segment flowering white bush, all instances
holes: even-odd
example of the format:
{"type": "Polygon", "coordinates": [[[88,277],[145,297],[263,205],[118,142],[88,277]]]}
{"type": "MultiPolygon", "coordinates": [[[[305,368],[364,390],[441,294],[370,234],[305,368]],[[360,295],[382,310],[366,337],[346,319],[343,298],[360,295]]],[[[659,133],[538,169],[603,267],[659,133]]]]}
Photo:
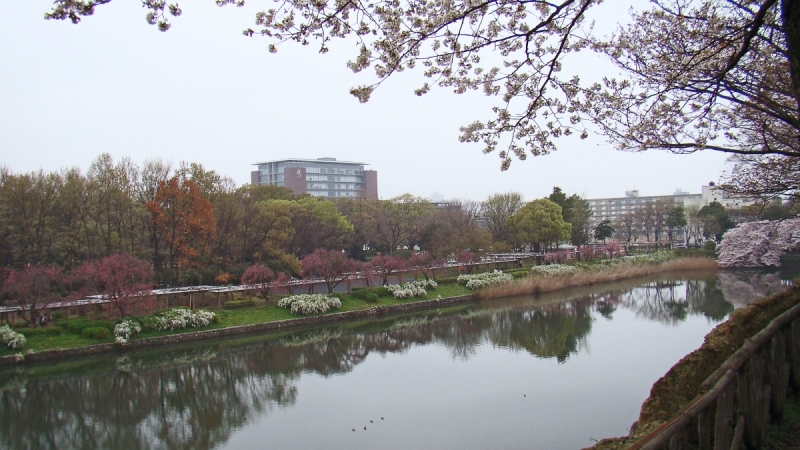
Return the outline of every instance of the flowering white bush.
{"type": "Polygon", "coordinates": [[[580,263],[575,266],[580,269],[591,270],[602,268],[614,267],[622,265],[635,265],[660,264],[671,260],[676,257],[674,252],[670,251],[658,251],[648,254],[632,255],[628,255],[617,258],[603,259],[591,264],[587,263],[580,263]]]}
{"type": "Polygon", "coordinates": [[[341,307],[341,302],[338,298],[332,297],[328,297],[322,294],[301,294],[282,298],[278,302],[278,306],[290,310],[292,314],[301,315],[324,313],[332,309],[337,309],[341,307]]]}
{"type": "Polygon", "coordinates": [[[114,330],[115,342],[119,344],[125,344],[137,334],[141,331],[141,327],[139,323],[134,321],[129,320],[125,320],[115,326],[114,330]]]}
{"type": "Polygon", "coordinates": [[[146,325],[150,328],[161,331],[168,330],[182,329],[187,327],[198,328],[208,326],[211,321],[216,317],[215,313],[205,310],[200,310],[194,311],[183,308],[174,308],[154,316],[146,325]]]}
{"type": "Polygon", "coordinates": [[[488,272],[469,275],[465,274],[457,276],[457,281],[466,285],[466,287],[472,290],[475,290],[484,288],[494,284],[499,284],[509,282],[513,280],[513,276],[502,272],[496,269],[494,272],[488,272]]]}
{"type": "Polygon", "coordinates": [[[723,236],[722,241],[717,248],[718,256],[718,262],[721,267],[736,267],[781,266],[780,257],[787,251],[797,248],[800,243],[800,218],[777,221],[764,221],[744,223],[726,232],[723,236]]]}
{"type": "Polygon", "coordinates": [[[675,258],[675,253],[668,251],[659,251],[647,254],[624,256],[618,259],[617,261],[638,264],[657,264],[669,261],[675,258]]]}
{"type": "Polygon", "coordinates": [[[574,266],[558,264],[551,265],[547,265],[535,266],[531,268],[531,275],[550,276],[569,275],[577,273],[578,269],[574,266]]]}
{"type": "Polygon", "coordinates": [[[6,345],[11,349],[20,349],[24,347],[26,343],[26,339],[24,335],[13,330],[7,325],[3,325],[5,326],[0,327],[0,340],[5,341],[6,345]]]}
{"type": "Polygon", "coordinates": [[[419,297],[424,297],[427,293],[427,289],[434,289],[439,285],[433,280],[425,280],[421,281],[417,281],[394,285],[387,286],[387,288],[393,295],[397,299],[419,297]]]}

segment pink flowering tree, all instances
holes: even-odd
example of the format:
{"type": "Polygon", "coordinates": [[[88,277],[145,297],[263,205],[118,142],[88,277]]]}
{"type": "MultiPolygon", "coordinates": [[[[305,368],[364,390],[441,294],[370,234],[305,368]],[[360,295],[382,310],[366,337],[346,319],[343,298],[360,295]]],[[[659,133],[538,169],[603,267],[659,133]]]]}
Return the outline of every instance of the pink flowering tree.
{"type": "Polygon", "coordinates": [[[42,311],[60,298],[58,291],[63,281],[63,273],[61,269],[52,267],[34,265],[18,270],[13,270],[6,272],[6,278],[3,284],[3,291],[10,300],[22,308],[23,318],[34,324],[38,321],[42,311]],[[30,315],[25,319],[26,311],[30,315]]]}
{"type": "Polygon", "coordinates": [[[363,277],[365,281],[367,286],[374,286],[376,282],[377,275],[374,270],[371,262],[365,262],[353,260],[352,262],[354,271],[359,273],[359,277],[363,277]]]}
{"type": "Polygon", "coordinates": [[[390,255],[389,256],[383,255],[377,255],[370,262],[371,268],[377,275],[381,277],[382,283],[384,286],[388,285],[388,277],[392,274],[397,273],[403,270],[407,267],[407,261],[399,257],[390,255]]]}
{"type": "Polygon", "coordinates": [[[93,261],[85,263],[76,270],[77,276],[85,282],[84,291],[89,294],[100,294],[110,308],[111,312],[122,317],[130,315],[132,311],[133,303],[135,299],[146,302],[151,296],[154,277],[153,271],[148,263],[126,253],[111,254],[99,261],[93,261]]]}
{"type": "Polygon", "coordinates": [[[578,249],[579,254],[581,255],[581,259],[585,261],[591,260],[599,257],[603,255],[603,251],[596,246],[588,245],[581,245],[578,249]]]}
{"type": "Polygon", "coordinates": [[[288,284],[291,282],[291,277],[283,272],[279,272],[275,278],[271,283],[272,292],[276,292],[278,288],[284,287],[288,295],[291,295],[292,291],[291,292],[292,287],[288,284]]]}
{"type": "Polygon", "coordinates": [[[763,221],[744,223],[728,231],[723,235],[721,243],[717,246],[718,262],[721,267],[748,267],[771,266],[777,267],[781,265],[780,258],[786,252],[800,247],[800,217],[778,221],[763,221]]]}
{"type": "Polygon", "coordinates": [[[479,259],[477,255],[473,252],[468,251],[464,250],[460,250],[455,253],[455,258],[458,263],[461,264],[458,268],[459,272],[466,270],[469,275],[473,272],[475,265],[479,264],[479,259]]]}
{"type": "Polygon", "coordinates": [[[272,282],[275,278],[274,272],[267,266],[259,264],[255,264],[248,267],[244,272],[241,278],[242,285],[247,285],[251,287],[249,291],[257,293],[266,301],[268,301],[272,290],[272,282]]]}
{"type": "Polygon", "coordinates": [[[417,253],[410,257],[407,264],[416,271],[422,273],[426,280],[435,279],[435,268],[444,264],[444,260],[435,258],[429,253],[417,253]]]}
{"type": "Polygon", "coordinates": [[[316,249],[314,252],[303,257],[300,262],[301,267],[305,276],[317,276],[323,279],[325,283],[329,293],[333,293],[335,288],[339,283],[347,278],[348,273],[356,269],[356,264],[347,258],[343,252],[332,250],[316,249]]]}
{"type": "Polygon", "coordinates": [[[622,245],[617,241],[610,241],[603,246],[603,251],[609,258],[620,257],[623,249],[622,245]]]}

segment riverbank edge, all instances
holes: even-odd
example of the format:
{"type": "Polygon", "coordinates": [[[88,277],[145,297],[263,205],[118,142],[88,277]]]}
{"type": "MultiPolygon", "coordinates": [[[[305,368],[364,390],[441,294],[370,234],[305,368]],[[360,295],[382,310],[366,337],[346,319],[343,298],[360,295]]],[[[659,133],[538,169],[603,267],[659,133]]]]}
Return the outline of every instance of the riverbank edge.
{"type": "MultiPolygon", "coordinates": [[[[480,301],[498,297],[496,293],[487,295],[485,291],[494,291],[490,288],[467,295],[411,302],[395,305],[379,305],[353,311],[341,312],[309,317],[303,317],[246,325],[240,325],[206,330],[190,331],[168,335],[133,340],[126,344],[106,343],[66,348],[43,350],[12,355],[0,356],[0,368],[29,363],[38,363],[71,358],[88,356],[197,341],[208,339],[269,331],[293,329],[313,325],[324,325],[354,319],[406,312],[480,301]]],[[[583,279],[576,283],[563,283],[563,277],[554,277],[562,280],[558,285],[545,289],[524,290],[505,294],[505,296],[527,295],[554,291],[582,286],[588,286],[676,271],[712,269],[707,264],[713,261],[713,269],[717,268],[715,261],[708,258],[683,257],[657,264],[649,264],[634,271],[627,271],[623,274],[617,273],[613,267],[597,272],[589,279],[583,279]],[[682,260],[684,265],[675,265],[682,260]],[[602,274],[598,279],[597,274],[602,274]]],[[[510,284],[517,285],[526,279],[522,279],[510,284]]]]}
{"type": "Polygon", "coordinates": [[[800,285],[796,284],[780,293],[760,299],[743,308],[735,310],[727,321],[720,324],[705,336],[703,345],[681,359],[662,377],[654,383],[649,396],[642,405],[638,421],[632,425],[630,436],[603,439],[588,449],[595,450],[614,450],[627,448],[669,420],[697,395],[701,393],[701,384],[750,338],[767,326],[771,321],[800,302],[800,285]]]}
{"type": "Polygon", "coordinates": [[[46,362],[63,359],[168,345],[231,336],[279,330],[293,329],[313,325],[323,325],[361,318],[380,316],[390,314],[448,306],[477,301],[472,293],[467,295],[420,301],[388,306],[373,306],[368,308],[309,317],[303,317],[255,324],[234,326],[207,330],[201,330],[133,340],[126,344],[107,343],[69,348],[45,350],[23,354],[23,359],[16,355],[0,356],[0,367],[4,367],[28,363],[46,362]]]}

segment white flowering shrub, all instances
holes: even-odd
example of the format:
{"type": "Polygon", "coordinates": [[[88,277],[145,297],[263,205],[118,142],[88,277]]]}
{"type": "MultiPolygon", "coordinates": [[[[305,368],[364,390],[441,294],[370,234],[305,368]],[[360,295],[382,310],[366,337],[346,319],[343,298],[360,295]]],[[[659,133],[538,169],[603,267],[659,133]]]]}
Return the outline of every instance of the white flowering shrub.
{"type": "MultiPolygon", "coordinates": [[[[659,251],[647,254],[624,256],[615,260],[621,263],[644,264],[660,264],[671,260],[675,258],[675,254],[670,251],[659,251]]],[[[611,260],[603,260],[606,261],[613,261],[611,260]]]]}
{"type": "Polygon", "coordinates": [[[324,313],[332,309],[337,309],[341,307],[341,302],[338,298],[332,297],[328,297],[322,294],[301,294],[282,298],[278,302],[278,306],[282,308],[289,309],[292,314],[299,315],[317,314],[324,313]]]}
{"type": "Polygon", "coordinates": [[[119,344],[125,344],[137,334],[142,331],[141,325],[137,322],[130,320],[125,320],[115,326],[114,330],[115,342],[119,344]]]}
{"type": "Polygon", "coordinates": [[[728,231],[723,235],[722,242],[717,246],[718,262],[721,267],[738,267],[781,266],[780,257],[787,251],[797,248],[800,244],[800,217],[778,221],[763,221],[744,223],[728,231]]]}
{"type": "Polygon", "coordinates": [[[26,339],[24,335],[15,331],[8,325],[0,326],[0,340],[5,342],[7,346],[11,349],[22,349],[26,343],[26,339]]]}
{"type": "Polygon", "coordinates": [[[551,265],[544,265],[531,267],[531,275],[546,276],[550,276],[571,275],[576,273],[580,270],[574,266],[558,264],[551,265]]]}
{"type": "Polygon", "coordinates": [[[197,328],[208,326],[216,317],[215,313],[205,310],[198,310],[194,311],[183,308],[175,308],[160,313],[148,319],[145,324],[147,328],[161,331],[181,329],[190,327],[197,328]]]}
{"type": "Polygon", "coordinates": [[[635,265],[660,264],[676,258],[674,251],[658,251],[648,254],[632,255],[628,255],[617,258],[605,259],[600,260],[590,263],[579,263],[574,265],[579,269],[588,270],[594,270],[619,266],[624,265],[630,266],[635,265]]]}
{"type": "Polygon", "coordinates": [[[488,272],[477,274],[467,275],[469,274],[458,275],[457,280],[458,282],[464,284],[468,289],[475,290],[485,288],[491,285],[506,283],[513,280],[513,276],[498,270],[493,271],[495,272],[488,272]]]}
{"type": "Polygon", "coordinates": [[[396,299],[422,297],[427,294],[427,289],[434,289],[439,285],[433,280],[423,280],[421,281],[417,281],[394,285],[387,286],[387,288],[393,295],[396,299]]]}

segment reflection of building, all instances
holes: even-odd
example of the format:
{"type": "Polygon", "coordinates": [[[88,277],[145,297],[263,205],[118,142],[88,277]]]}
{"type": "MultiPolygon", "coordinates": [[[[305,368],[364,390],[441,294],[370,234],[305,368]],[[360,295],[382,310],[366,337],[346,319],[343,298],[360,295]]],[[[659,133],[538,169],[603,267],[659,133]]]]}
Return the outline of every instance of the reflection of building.
{"type": "Polygon", "coordinates": [[[702,187],[701,194],[691,194],[677,189],[672,195],[652,196],[641,197],[638,190],[626,191],[624,197],[596,199],[589,199],[588,202],[593,214],[592,221],[598,223],[603,220],[609,220],[613,221],[626,213],[630,213],[649,204],[654,206],[657,201],[672,203],[686,207],[693,206],[701,208],[715,201],[720,203],[727,209],[737,209],[751,203],[748,199],[734,196],[711,184],[702,187]]]}
{"type": "Polygon", "coordinates": [[[366,163],[356,162],[338,161],[334,158],[320,158],[315,160],[301,159],[289,159],[257,163],[258,170],[251,172],[251,184],[264,184],[288,187],[293,190],[296,194],[307,193],[314,196],[330,199],[343,198],[365,198],[378,199],[377,182],[377,172],[373,170],[363,170],[366,163]]]}

